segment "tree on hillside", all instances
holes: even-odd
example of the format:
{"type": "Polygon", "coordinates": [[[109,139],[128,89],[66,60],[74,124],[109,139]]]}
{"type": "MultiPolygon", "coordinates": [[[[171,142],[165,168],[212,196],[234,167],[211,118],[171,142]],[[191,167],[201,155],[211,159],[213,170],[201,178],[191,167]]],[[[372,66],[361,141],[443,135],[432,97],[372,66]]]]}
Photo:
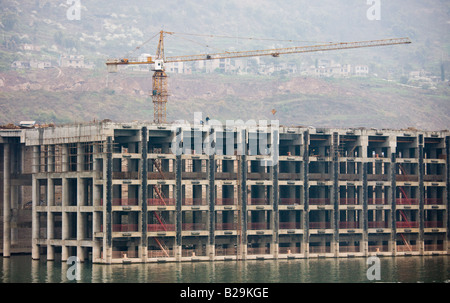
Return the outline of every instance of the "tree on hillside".
{"type": "Polygon", "coordinates": [[[6,31],[10,31],[14,29],[14,27],[18,21],[16,15],[10,14],[8,14],[1,19],[1,23],[2,23],[4,28],[6,31]]]}

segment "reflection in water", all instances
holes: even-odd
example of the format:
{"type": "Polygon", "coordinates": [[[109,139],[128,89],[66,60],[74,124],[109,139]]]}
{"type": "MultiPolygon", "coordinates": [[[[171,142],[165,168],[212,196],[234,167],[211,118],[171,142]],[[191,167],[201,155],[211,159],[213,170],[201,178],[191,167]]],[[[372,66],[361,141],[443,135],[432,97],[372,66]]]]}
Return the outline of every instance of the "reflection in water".
{"type": "MultiPolygon", "coordinates": [[[[62,282],[113,283],[111,282],[152,283],[158,282],[167,283],[174,283],[178,282],[189,283],[244,283],[248,282],[259,283],[263,282],[270,283],[282,282],[286,283],[357,282],[368,282],[366,275],[368,267],[366,258],[346,258],[282,260],[248,261],[197,262],[189,263],[162,263],[111,265],[106,265],[85,263],[81,263],[81,281],[70,281],[67,277],[67,272],[70,267],[67,263],[58,261],[50,262],[42,261],[33,261],[30,256],[13,256],[9,258],[0,258],[0,283],[17,282],[33,283],[40,282],[58,283],[62,282]]],[[[381,282],[450,282],[449,256],[432,256],[428,257],[385,257],[380,259],[381,282]]]]}

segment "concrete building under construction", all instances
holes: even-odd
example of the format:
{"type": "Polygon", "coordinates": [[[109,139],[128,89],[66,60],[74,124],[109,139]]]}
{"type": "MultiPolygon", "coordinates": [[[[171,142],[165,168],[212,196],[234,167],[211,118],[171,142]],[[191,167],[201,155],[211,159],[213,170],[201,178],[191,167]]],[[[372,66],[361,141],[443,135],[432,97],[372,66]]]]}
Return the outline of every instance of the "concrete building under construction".
{"type": "Polygon", "coordinates": [[[324,129],[301,127],[278,127],[267,133],[265,145],[276,149],[277,160],[268,165],[267,156],[258,141],[265,128],[226,128],[221,132],[214,132],[206,125],[183,128],[168,124],[106,122],[91,124],[69,125],[41,128],[0,130],[0,144],[3,232],[2,251],[5,258],[16,252],[30,252],[33,259],[66,260],[71,256],[96,263],[235,260],[328,257],[422,255],[449,254],[449,173],[450,133],[445,131],[350,129],[324,129]],[[214,143],[216,153],[210,154],[195,148],[195,136],[214,143]],[[174,154],[174,141],[183,152],[174,154]]]}

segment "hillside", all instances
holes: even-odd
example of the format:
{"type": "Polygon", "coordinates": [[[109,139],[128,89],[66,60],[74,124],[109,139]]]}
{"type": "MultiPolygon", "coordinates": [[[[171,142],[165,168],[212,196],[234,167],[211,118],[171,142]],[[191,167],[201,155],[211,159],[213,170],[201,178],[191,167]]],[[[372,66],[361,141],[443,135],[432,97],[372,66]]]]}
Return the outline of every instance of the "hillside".
{"type": "Polygon", "coordinates": [[[109,119],[120,121],[138,120],[149,121],[153,120],[153,103],[147,95],[151,84],[150,73],[122,71],[117,74],[106,74],[105,58],[155,53],[157,38],[150,39],[162,29],[176,33],[165,38],[165,55],[184,55],[225,51],[274,48],[332,42],[367,40],[409,36],[413,43],[409,45],[284,56],[277,58],[261,58],[260,66],[271,62],[293,63],[300,68],[314,66],[320,60],[332,60],[339,64],[366,65],[371,69],[369,78],[329,79],[303,78],[300,73],[286,74],[274,73],[266,75],[205,74],[194,71],[192,75],[170,74],[170,98],[168,108],[168,120],[192,119],[195,110],[218,119],[279,119],[281,124],[339,127],[354,127],[442,129],[450,127],[449,86],[440,78],[448,79],[450,68],[450,2],[446,0],[381,1],[381,19],[373,22],[367,18],[368,1],[328,0],[311,1],[303,0],[275,0],[183,1],[176,0],[158,1],[130,0],[126,2],[115,0],[80,1],[79,20],[71,20],[67,14],[71,7],[66,1],[50,0],[0,0],[0,124],[26,120],[62,123],[109,119]],[[78,70],[61,68],[61,58],[65,55],[81,55],[96,67],[92,70],[78,70]],[[19,60],[41,62],[49,62],[51,69],[14,69],[12,63],[19,60]],[[434,81],[432,85],[407,81],[411,72],[423,74],[434,81]],[[275,117],[271,112],[273,108],[277,111],[275,117]]]}
{"type": "MultiPolygon", "coordinates": [[[[360,50],[356,52],[339,52],[299,56],[283,57],[282,60],[313,63],[317,57],[327,56],[343,64],[357,62],[370,65],[373,72],[383,77],[392,74],[407,73],[412,70],[423,69],[439,75],[441,61],[445,62],[449,70],[450,36],[450,2],[443,0],[420,1],[416,0],[405,2],[400,0],[382,1],[380,21],[369,21],[366,14],[370,6],[364,1],[328,0],[313,1],[301,0],[286,0],[282,1],[266,0],[192,1],[186,2],[174,0],[151,2],[140,0],[121,1],[113,0],[81,1],[79,20],[69,20],[67,14],[71,7],[66,1],[46,0],[0,1],[1,14],[0,34],[0,68],[8,68],[8,62],[25,58],[48,58],[57,61],[60,55],[65,53],[82,54],[96,63],[98,67],[104,67],[103,62],[107,57],[124,56],[149,39],[162,29],[179,33],[191,33],[205,36],[191,36],[175,35],[167,37],[165,54],[182,55],[231,50],[245,50],[302,45],[316,43],[367,40],[409,36],[414,43],[407,48],[388,48],[360,50]],[[43,48],[39,53],[23,51],[19,47],[25,43],[36,44],[43,48]],[[250,37],[255,39],[224,38],[223,36],[234,37],[250,37]],[[210,38],[219,34],[222,38],[210,38]],[[270,40],[259,40],[254,38],[266,38],[270,40]]],[[[133,54],[155,52],[157,39],[153,39],[133,54]]]]}
{"type": "MultiPolygon", "coordinates": [[[[366,78],[334,79],[317,79],[300,77],[234,76],[212,74],[208,75],[174,75],[169,78],[170,97],[168,107],[168,121],[183,119],[193,122],[194,112],[199,112],[219,120],[278,119],[282,125],[309,125],[317,127],[354,127],[399,128],[415,127],[419,129],[438,130],[450,128],[448,98],[450,88],[442,84],[436,90],[416,88],[382,80],[366,78]],[[274,116],[271,112],[272,108],[278,112],[274,116]]],[[[124,72],[116,74],[68,69],[32,70],[26,73],[10,72],[0,74],[0,124],[17,123],[22,120],[36,120],[40,122],[68,123],[107,119],[115,121],[153,121],[153,104],[147,94],[150,90],[151,82],[151,73],[124,72]]]]}

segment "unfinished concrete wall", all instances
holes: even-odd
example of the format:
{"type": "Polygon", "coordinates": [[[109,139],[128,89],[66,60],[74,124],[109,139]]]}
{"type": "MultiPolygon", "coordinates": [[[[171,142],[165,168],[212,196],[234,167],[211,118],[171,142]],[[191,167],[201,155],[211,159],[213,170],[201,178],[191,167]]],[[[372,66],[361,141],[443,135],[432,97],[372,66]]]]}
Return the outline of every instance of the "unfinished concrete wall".
{"type": "Polygon", "coordinates": [[[241,259],[366,256],[370,254],[399,255],[448,254],[449,198],[448,132],[431,132],[346,129],[279,128],[263,143],[254,132],[237,128],[226,130],[236,142],[230,145],[225,136],[212,132],[206,125],[192,129],[178,129],[172,126],[137,123],[121,124],[100,124],[64,126],[1,133],[2,145],[0,149],[2,173],[2,214],[7,214],[9,220],[3,220],[2,242],[12,254],[16,244],[19,209],[26,206],[32,221],[31,233],[25,237],[35,259],[41,258],[66,260],[74,254],[84,261],[103,263],[241,259]],[[207,154],[196,141],[196,133],[203,142],[222,141],[222,149],[211,155],[207,154]],[[262,145],[277,142],[278,161],[269,166],[262,145]],[[182,154],[172,154],[174,141],[182,149],[182,154]],[[5,159],[10,165],[5,168],[5,159]]]}

